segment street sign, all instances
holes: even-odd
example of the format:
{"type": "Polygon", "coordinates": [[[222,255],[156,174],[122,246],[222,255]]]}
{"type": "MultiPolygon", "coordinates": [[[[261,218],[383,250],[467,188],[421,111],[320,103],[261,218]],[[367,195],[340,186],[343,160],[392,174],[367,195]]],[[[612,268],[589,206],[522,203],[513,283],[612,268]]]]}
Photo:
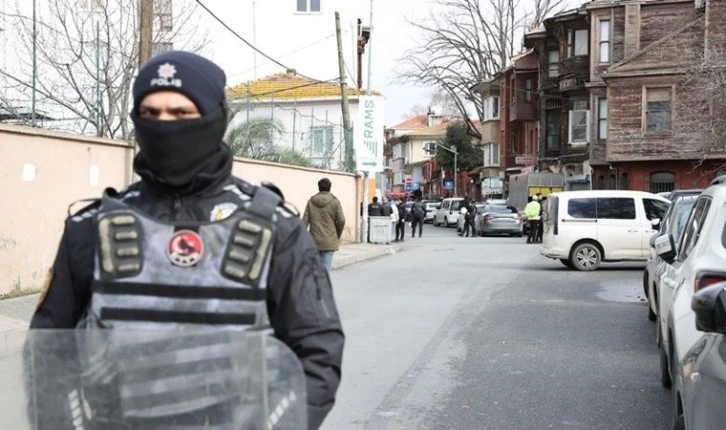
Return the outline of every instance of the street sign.
{"type": "Polygon", "coordinates": [[[411,192],[413,191],[413,187],[412,184],[406,184],[405,187],[405,192],[411,192]]]}
{"type": "Polygon", "coordinates": [[[448,180],[444,181],[444,189],[449,190],[453,190],[454,188],[454,181],[452,180],[448,180]]]}
{"type": "Polygon", "coordinates": [[[369,173],[378,173],[384,171],[384,98],[381,96],[360,96],[358,99],[358,110],[354,125],[354,145],[356,161],[356,170],[369,173]]]}
{"type": "Polygon", "coordinates": [[[534,157],[532,156],[519,156],[515,157],[515,164],[521,165],[528,166],[534,165],[534,157]]]}

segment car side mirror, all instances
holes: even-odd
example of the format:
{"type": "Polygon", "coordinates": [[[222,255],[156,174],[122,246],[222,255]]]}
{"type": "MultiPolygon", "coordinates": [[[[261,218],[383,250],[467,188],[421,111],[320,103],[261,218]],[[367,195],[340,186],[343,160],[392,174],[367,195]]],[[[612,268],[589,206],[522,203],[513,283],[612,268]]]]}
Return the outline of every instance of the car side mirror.
{"type": "Polygon", "coordinates": [[[660,256],[664,260],[668,262],[673,262],[676,256],[675,245],[672,237],[669,233],[656,237],[654,241],[654,246],[656,254],[660,256]]]}
{"type": "Polygon", "coordinates": [[[691,307],[695,314],[696,318],[696,328],[700,331],[712,333],[726,334],[726,282],[719,282],[696,292],[692,298],[691,307]]]}
{"type": "Polygon", "coordinates": [[[657,218],[655,218],[650,221],[653,228],[653,229],[658,230],[660,226],[661,222],[661,219],[657,218]]]}
{"type": "Polygon", "coordinates": [[[656,247],[655,246],[655,241],[659,236],[658,234],[654,234],[650,237],[649,242],[649,246],[652,248],[656,247]]]}

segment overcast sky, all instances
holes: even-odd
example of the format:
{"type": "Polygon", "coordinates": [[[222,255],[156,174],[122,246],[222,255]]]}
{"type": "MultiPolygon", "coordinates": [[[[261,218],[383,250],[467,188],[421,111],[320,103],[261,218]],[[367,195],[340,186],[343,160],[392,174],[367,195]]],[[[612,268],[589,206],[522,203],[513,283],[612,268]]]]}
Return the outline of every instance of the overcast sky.
{"type": "MultiPolygon", "coordinates": [[[[420,37],[420,33],[406,22],[407,18],[425,17],[431,11],[437,10],[430,0],[373,0],[372,71],[372,88],[383,93],[386,98],[386,125],[391,126],[403,120],[415,105],[426,105],[434,89],[397,82],[396,72],[400,67],[399,59],[405,54],[406,50],[415,46],[415,38],[420,37]]],[[[215,60],[219,60],[228,75],[230,84],[240,83],[249,72],[250,66],[249,62],[234,62],[234,56],[221,49],[214,49],[212,53],[215,60]]],[[[234,27],[243,34],[241,13],[234,11],[238,6],[228,0],[204,0],[205,4],[214,11],[223,13],[223,18],[232,23],[237,22],[234,27]]],[[[212,32],[216,46],[239,46],[240,50],[246,49],[243,44],[227,31],[216,25],[216,31],[212,32]]],[[[371,0],[343,0],[357,3],[359,17],[367,25],[371,0]]],[[[523,7],[530,7],[534,0],[520,0],[523,7]]],[[[284,30],[280,28],[280,37],[290,37],[284,30]]],[[[262,25],[276,25],[273,23],[257,23],[258,27],[262,25]]],[[[573,4],[581,4],[576,0],[566,0],[573,4]]],[[[364,81],[367,76],[364,68],[364,81]]],[[[323,7],[326,0],[321,0],[323,7]]],[[[206,14],[202,9],[199,14],[206,14]]]]}

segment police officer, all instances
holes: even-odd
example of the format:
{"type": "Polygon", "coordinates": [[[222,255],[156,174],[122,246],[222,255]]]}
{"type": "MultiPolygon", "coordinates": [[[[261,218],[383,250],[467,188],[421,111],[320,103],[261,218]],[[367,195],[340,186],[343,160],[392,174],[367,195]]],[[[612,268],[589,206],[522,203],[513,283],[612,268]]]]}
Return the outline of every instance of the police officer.
{"type": "MultiPolygon", "coordinates": [[[[174,51],[155,56],[142,67],[133,86],[133,109],[131,113],[140,150],[134,161],[134,170],[142,180],[117,193],[108,189],[100,199],[66,219],[65,227],[55,261],[31,322],[31,329],[91,327],[158,327],[211,326],[218,327],[271,326],[274,334],[298,355],[307,377],[308,428],[317,429],[333,406],[340,380],[344,337],[329,278],[312,239],[297,214],[287,208],[275,187],[256,187],[231,175],[234,154],[222,140],[228,124],[225,94],[226,77],[222,69],[205,58],[186,52],[174,51]],[[227,242],[209,239],[226,236],[227,242]]],[[[63,393],[54,393],[57,399],[67,399],[63,393]]]]}

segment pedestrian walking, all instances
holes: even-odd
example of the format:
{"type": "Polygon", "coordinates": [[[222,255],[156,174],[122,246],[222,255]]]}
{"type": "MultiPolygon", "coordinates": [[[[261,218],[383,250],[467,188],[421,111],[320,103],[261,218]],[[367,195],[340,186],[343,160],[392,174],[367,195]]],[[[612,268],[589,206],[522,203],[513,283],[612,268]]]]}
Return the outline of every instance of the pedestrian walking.
{"type": "Polygon", "coordinates": [[[405,238],[405,226],[407,219],[411,216],[407,212],[405,206],[405,202],[402,198],[397,202],[398,220],[396,225],[395,240],[397,242],[403,242],[405,238]]]}
{"type": "Polygon", "coordinates": [[[539,230],[541,214],[541,207],[538,196],[536,195],[531,198],[529,202],[524,209],[524,213],[527,219],[529,227],[529,234],[526,243],[537,243],[537,239],[539,234],[539,230]]]}
{"type": "Polygon", "coordinates": [[[462,203],[462,208],[464,211],[464,226],[463,230],[459,236],[468,237],[471,230],[471,237],[476,237],[476,233],[475,226],[474,222],[476,214],[476,206],[467,195],[462,203]]]}
{"type": "Polygon", "coordinates": [[[415,237],[417,226],[418,228],[418,237],[420,238],[422,235],[422,229],[424,221],[425,215],[425,210],[421,201],[421,196],[417,195],[411,208],[412,230],[412,238],[415,237]]]}
{"type": "Polygon", "coordinates": [[[324,178],[317,182],[319,192],[310,198],[306,206],[303,217],[303,222],[307,226],[314,241],[325,266],[329,272],[332,268],[332,264],[334,253],[339,250],[340,239],[343,233],[345,225],[345,219],[341,203],[331,192],[332,183],[328,178],[324,178]]]}

